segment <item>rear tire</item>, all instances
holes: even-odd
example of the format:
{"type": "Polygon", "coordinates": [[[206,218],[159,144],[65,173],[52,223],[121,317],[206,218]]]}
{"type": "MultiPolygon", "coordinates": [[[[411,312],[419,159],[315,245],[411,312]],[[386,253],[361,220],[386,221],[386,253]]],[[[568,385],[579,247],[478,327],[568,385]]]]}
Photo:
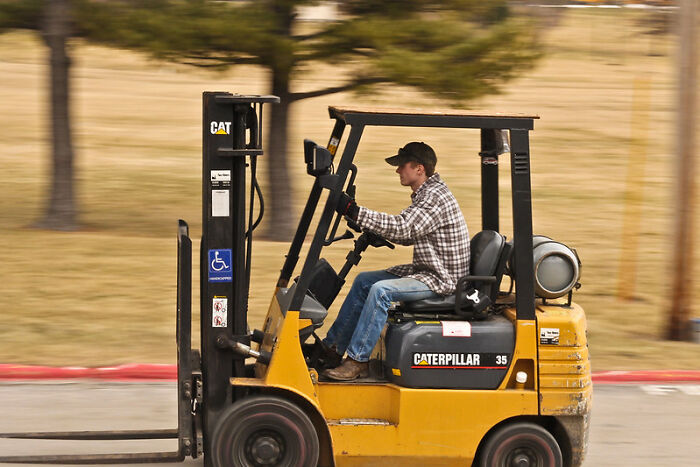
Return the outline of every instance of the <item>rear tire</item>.
{"type": "Polygon", "coordinates": [[[555,438],[546,430],[540,426],[532,423],[514,423],[500,428],[491,435],[485,445],[481,454],[480,467],[563,467],[563,460],[561,450],[555,438]]]}
{"type": "Polygon", "coordinates": [[[213,430],[212,443],[213,465],[217,467],[266,467],[270,466],[281,467],[312,467],[317,465],[319,453],[319,443],[316,431],[308,416],[298,407],[285,399],[267,396],[255,396],[240,400],[225,411],[213,430]]]}

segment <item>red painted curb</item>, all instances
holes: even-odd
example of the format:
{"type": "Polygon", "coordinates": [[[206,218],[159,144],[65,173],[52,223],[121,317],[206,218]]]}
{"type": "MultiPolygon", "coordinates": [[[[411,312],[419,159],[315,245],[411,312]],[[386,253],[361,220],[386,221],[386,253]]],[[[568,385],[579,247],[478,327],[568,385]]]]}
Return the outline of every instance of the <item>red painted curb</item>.
{"type": "MultiPolygon", "coordinates": [[[[80,378],[95,379],[111,381],[134,381],[165,380],[172,381],[177,379],[177,366],[172,364],[128,364],[111,367],[88,368],[84,367],[56,367],[0,364],[0,381],[76,379],[80,378]]],[[[648,370],[644,371],[611,371],[592,373],[592,380],[596,384],[683,382],[700,382],[700,370],[648,370]]]]}
{"type": "Polygon", "coordinates": [[[177,380],[177,366],[170,364],[128,364],[111,367],[86,368],[82,367],[55,367],[0,364],[0,380],[38,380],[88,378],[104,380],[134,381],[143,380],[177,380]]]}
{"type": "Polygon", "coordinates": [[[612,371],[593,373],[592,378],[594,383],[599,384],[604,384],[608,383],[613,384],[631,382],[648,382],[652,383],[667,382],[700,382],[700,371],[692,370],[649,370],[645,371],[612,371]]]}

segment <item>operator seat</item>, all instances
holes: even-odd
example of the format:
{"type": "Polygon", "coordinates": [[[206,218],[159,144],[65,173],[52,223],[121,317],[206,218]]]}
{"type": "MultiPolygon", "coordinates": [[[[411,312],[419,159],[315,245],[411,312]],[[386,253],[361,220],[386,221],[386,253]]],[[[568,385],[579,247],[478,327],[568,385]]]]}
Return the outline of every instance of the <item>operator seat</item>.
{"type": "MultiPolygon", "coordinates": [[[[512,251],[512,244],[506,242],[506,238],[498,232],[491,230],[484,230],[475,234],[470,243],[470,274],[459,279],[459,284],[471,286],[490,298],[491,303],[495,303],[498,294],[503,273],[508,260],[512,251]]],[[[402,311],[410,313],[455,313],[456,294],[401,303],[402,311]]],[[[465,287],[462,287],[462,310],[469,311],[465,307],[470,305],[470,301],[465,299],[466,294],[465,287]]]]}

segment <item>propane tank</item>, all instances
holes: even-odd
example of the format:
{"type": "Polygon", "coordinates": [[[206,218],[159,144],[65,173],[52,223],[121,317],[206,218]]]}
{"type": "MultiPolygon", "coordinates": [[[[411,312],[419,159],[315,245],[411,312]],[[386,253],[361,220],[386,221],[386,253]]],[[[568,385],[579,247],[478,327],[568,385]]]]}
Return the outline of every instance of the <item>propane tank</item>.
{"type": "Polygon", "coordinates": [[[537,296],[549,299],[564,296],[577,284],[580,277],[580,261],[575,251],[563,244],[555,241],[548,237],[535,234],[533,238],[533,252],[535,284],[535,292],[537,296]]]}

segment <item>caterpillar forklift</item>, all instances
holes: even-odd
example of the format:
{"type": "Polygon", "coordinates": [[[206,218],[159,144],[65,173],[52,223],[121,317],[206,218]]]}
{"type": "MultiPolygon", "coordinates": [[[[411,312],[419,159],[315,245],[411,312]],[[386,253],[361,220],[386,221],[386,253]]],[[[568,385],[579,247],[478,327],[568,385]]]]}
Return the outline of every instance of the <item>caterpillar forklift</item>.
{"type": "Polygon", "coordinates": [[[203,457],[205,467],[272,466],[294,467],[371,465],[432,466],[581,466],[587,446],[592,390],[584,311],[572,301],[572,292],[579,287],[580,263],[574,251],[562,244],[532,233],[529,135],[538,116],[478,114],[464,111],[432,112],[329,107],[333,127],[327,146],[304,141],[304,162],[313,185],[281,269],[262,328],[250,330],[247,318],[253,232],[263,216],[264,204],[256,176],[257,158],[262,155],[262,106],[280,101],[275,96],[246,96],[221,92],[203,93],[203,229],[200,253],[201,351],[191,349],[191,306],[192,244],[186,222],[179,221],[177,282],[178,428],[170,430],[0,434],[4,438],[61,439],[178,439],[178,450],[165,453],[1,457],[0,462],[82,464],[164,462],[203,457]],[[338,215],[334,209],[343,191],[355,196],[355,177],[360,169],[353,162],[364,129],[371,126],[388,127],[443,128],[481,131],[481,148],[473,150],[481,169],[482,230],[471,239],[470,275],[460,278],[455,295],[393,305],[381,338],[372,355],[369,377],[347,382],[326,381],[317,371],[323,364],[317,334],[348,275],[368,248],[394,248],[390,242],[338,215]],[[510,240],[499,231],[499,155],[509,152],[513,230],[510,240]],[[337,242],[354,240],[344,264],[334,266],[322,258],[323,249],[337,242]],[[510,284],[507,291],[500,285],[505,276],[510,284]]]}

